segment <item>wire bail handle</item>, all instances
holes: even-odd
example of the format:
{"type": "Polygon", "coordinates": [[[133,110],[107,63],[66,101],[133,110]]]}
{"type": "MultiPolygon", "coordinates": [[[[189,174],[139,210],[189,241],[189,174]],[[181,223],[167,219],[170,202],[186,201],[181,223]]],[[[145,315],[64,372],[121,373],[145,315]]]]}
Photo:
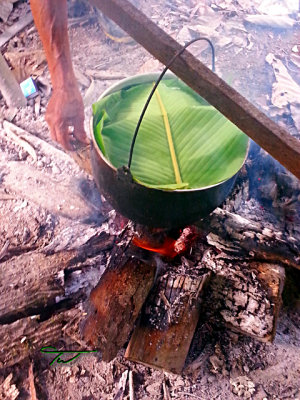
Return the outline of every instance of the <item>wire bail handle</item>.
{"type": "Polygon", "coordinates": [[[208,42],[210,46],[212,54],[212,71],[215,72],[215,52],[214,47],[211,41],[207,38],[198,37],[185,44],[182,49],[181,49],[174,55],[170,61],[166,66],[158,78],[150,93],[144,106],[138,121],[133,137],[130,149],[128,164],[128,168],[130,169],[132,161],[133,151],[137,136],[139,129],[146,111],[148,107],[152,97],[160,82],[167,71],[173,63],[177,57],[178,57],[184,52],[186,48],[192,44],[197,41],[204,40],[208,42]]]}

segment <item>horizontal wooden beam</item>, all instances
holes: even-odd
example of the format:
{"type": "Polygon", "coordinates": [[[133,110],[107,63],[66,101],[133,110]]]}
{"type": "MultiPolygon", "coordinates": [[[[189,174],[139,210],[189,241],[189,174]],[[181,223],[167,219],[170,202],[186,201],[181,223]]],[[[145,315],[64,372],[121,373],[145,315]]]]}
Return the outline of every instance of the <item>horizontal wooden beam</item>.
{"type": "MultiPolygon", "coordinates": [[[[300,179],[300,141],[295,138],[274,122],[236,91],[186,50],[182,55],[176,59],[170,69],[187,84],[209,102],[251,138],[291,172],[300,179]]],[[[91,0],[89,1],[115,22],[156,58],[166,65],[171,59],[182,47],[179,43],[161,29],[127,0],[91,0]]]]}

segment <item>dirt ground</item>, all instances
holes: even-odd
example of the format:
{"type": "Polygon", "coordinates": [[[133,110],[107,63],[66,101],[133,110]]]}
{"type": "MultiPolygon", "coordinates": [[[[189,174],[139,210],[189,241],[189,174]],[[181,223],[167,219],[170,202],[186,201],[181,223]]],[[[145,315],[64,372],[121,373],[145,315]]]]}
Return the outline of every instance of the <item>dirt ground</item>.
{"type": "MultiPolygon", "coordinates": [[[[39,353],[14,366],[3,369],[0,375],[0,398],[8,399],[117,399],[228,399],[245,398],[259,400],[300,399],[300,299],[294,288],[287,286],[284,293],[284,303],[280,313],[276,337],[273,343],[261,343],[251,338],[223,330],[211,332],[204,322],[198,326],[198,336],[203,334],[206,339],[192,345],[193,351],[182,376],[178,376],[127,361],[123,356],[125,350],[120,351],[117,358],[109,363],[101,362],[96,355],[84,355],[66,366],[49,365],[49,358],[39,353]],[[28,378],[30,364],[33,368],[36,398],[28,378]],[[132,373],[134,398],[127,379],[127,372],[132,373]],[[11,373],[13,377],[6,390],[3,383],[11,373]]],[[[72,186],[82,180],[93,186],[92,179],[82,172],[70,157],[51,141],[44,116],[51,89],[48,72],[37,33],[32,24],[8,42],[2,52],[21,80],[30,75],[36,76],[40,91],[39,99],[28,100],[28,106],[20,110],[11,110],[6,107],[4,99],[0,98],[0,125],[5,118],[49,144],[53,150],[44,154],[40,147],[35,161],[25,148],[7,137],[1,128],[0,136],[0,269],[1,265],[1,252],[8,240],[10,254],[21,254],[47,245],[72,223],[72,209],[66,207],[64,195],[72,196],[72,186]],[[57,203],[43,207],[52,195],[39,191],[39,177],[30,192],[26,186],[18,191],[8,190],[2,180],[6,173],[22,163],[51,176],[57,185],[53,192],[57,197],[57,203]],[[25,51],[29,53],[21,59],[15,56],[25,51]]],[[[272,90],[275,77],[271,61],[267,63],[266,58],[270,53],[283,62],[296,86],[300,85],[299,60],[296,45],[300,45],[299,10],[290,10],[289,15],[297,22],[293,28],[282,29],[245,22],[246,15],[254,15],[265,2],[239,1],[226,0],[222,1],[173,0],[162,4],[156,0],[150,2],[140,1],[138,7],[182,44],[200,34],[211,38],[216,47],[216,72],[247,98],[296,137],[300,139],[299,124],[299,104],[279,107],[272,90]]],[[[161,70],[161,65],[136,43],[121,43],[107,39],[98,16],[89,9],[73,2],[70,6],[70,38],[73,60],[80,88],[84,99],[87,131],[91,114],[91,105],[103,91],[118,79],[139,73],[161,70]]],[[[0,22],[0,33],[28,12],[28,2],[17,2],[6,24],[0,22]]],[[[96,284],[103,270],[108,254],[103,254],[98,261],[98,271],[92,273],[86,287],[87,292],[96,284]]],[[[211,55],[204,44],[194,44],[190,51],[210,66],[211,55]]],[[[299,279],[298,271],[287,272],[294,280],[299,279]]],[[[66,348],[71,344],[60,341],[66,348]]]]}

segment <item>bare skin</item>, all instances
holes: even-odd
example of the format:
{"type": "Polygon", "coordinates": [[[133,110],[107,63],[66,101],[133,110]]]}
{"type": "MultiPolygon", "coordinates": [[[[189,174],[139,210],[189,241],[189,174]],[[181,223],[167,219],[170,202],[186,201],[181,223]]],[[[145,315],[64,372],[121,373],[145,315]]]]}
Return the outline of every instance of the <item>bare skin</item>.
{"type": "Polygon", "coordinates": [[[31,8],[34,20],[44,48],[50,72],[53,90],[51,98],[48,105],[45,117],[50,129],[51,137],[62,145],[65,149],[70,150],[74,149],[72,145],[75,139],[84,143],[88,143],[84,127],[84,108],[82,98],[79,91],[72,64],[67,27],[67,0],[30,0],[31,8]],[[73,131],[68,127],[74,127],[73,131]]]}

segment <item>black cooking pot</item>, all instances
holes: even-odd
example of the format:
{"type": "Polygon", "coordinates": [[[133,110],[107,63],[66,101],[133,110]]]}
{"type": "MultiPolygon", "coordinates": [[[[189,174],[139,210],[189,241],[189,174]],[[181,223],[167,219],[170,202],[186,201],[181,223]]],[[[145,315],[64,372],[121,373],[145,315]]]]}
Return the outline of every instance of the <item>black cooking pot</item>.
{"type": "MultiPolygon", "coordinates": [[[[211,213],[217,206],[221,204],[231,191],[237,176],[238,172],[230,178],[218,184],[197,189],[175,190],[166,190],[150,188],[138,183],[134,181],[128,167],[124,167],[117,169],[104,157],[96,142],[93,129],[93,124],[91,120],[91,131],[93,143],[91,157],[94,178],[100,191],[117,211],[126,217],[138,223],[153,227],[166,228],[182,227],[195,222],[211,213]]],[[[151,83],[159,77],[160,73],[153,73],[140,75],[125,79],[121,81],[104,92],[99,99],[99,100],[106,96],[123,88],[136,84],[147,83],[151,83]]],[[[174,78],[174,75],[169,73],[166,78],[174,78]]]]}

